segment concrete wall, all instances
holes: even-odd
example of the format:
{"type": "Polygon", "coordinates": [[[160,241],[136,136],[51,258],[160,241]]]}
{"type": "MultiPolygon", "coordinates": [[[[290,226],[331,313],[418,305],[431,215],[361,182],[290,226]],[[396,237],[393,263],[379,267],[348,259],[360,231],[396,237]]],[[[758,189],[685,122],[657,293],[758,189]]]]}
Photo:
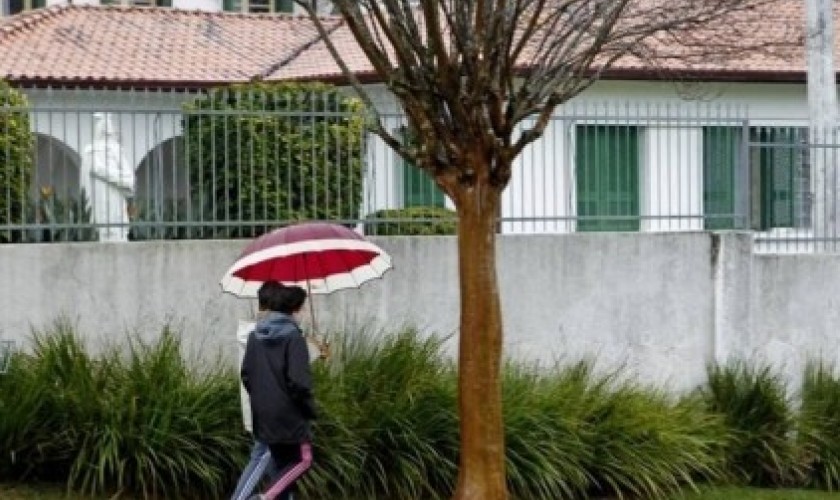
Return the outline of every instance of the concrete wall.
{"type": "MultiPolygon", "coordinates": [[[[684,390],[703,382],[706,362],[737,356],[759,357],[784,364],[794,380],[808,356],[823,356],[839,362],[836,326],[840,321],[840,256],[754,256],[751,236],[740,234],[679,233],[675,234],[596,234],[508,236],[499,237],[498,268],[504,307],[507,354],[519,358],[546,362],[594,357],[602,367],[622,366],[641,380],[684,390]]],[[[246,243],[242,241],[189,241],[183,242],[17,245],[0,245],[0,276],[6,278],[0,292],[0,336],[25,342],[31,325],[44,326],[63,313],[77,321],[81,333],[97,342],[122,337],[127,329],[155,333],[168,319],[181,328],[191,348],[225,349],[234,359],[236,320],[250,316],[256,304],[221,293],[217,282],[246,243]]],[[[315,301],[321,329],[353,329],[359,325],[392,328],[407,322],[443,334],[456,332],[459,306],[455,239],[447,237],[409,238],[375,238],[392,256],[396,267],[380,280],[315,301]]]]}

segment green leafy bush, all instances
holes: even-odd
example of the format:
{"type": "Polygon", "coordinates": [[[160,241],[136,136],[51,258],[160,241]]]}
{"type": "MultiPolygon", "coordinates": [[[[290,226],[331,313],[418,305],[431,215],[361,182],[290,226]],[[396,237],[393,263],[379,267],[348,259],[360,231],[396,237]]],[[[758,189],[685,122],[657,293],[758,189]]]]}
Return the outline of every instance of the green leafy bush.
{"type": "Polygon", "coordinates": [[[199,219],[206,224],[220,223],[206,237],[231,237],[254,236],[277,224],[306,219],[356,220],[363,192],[362,179],[364,140],[364,121],[360,101],[346,96],[331,86],[314,83],[258,83],[215,89],[185,106],[184,130],[192,199],[201,210],[199,219]]]}
{"type": "Polygon", "coordinates": [[[401,209],[388,209],[375,212],[367,216],[365,224],[365,234],[372,235],[390,236],[395,235],[451,235],[456,233],[457,227],[457,212],[442,207],[426,206],[415,206],[401,209]]]}
{"type": "MultiPolygon", "coordinates": [[[[24,109],[28,106],[27,97],[0,80],[0,225],[15,225],[24,223],[26,205],[29,198],[33,171],[34,135],[30,128],[29,113],[24,109]]],[[[0,231],[0,243],[19,240],[19,233],[10,231],[0,231]]]]}
{"type": "Polygon", "coordinates": [[[840,489],[840,378],[831,367],[820,363],[811,363],[806,367],[802,393],[802,405],[800,413],[800,425],[799,440],[806,453],[809,469],[809,486],[835,491],[840,489]]]}
{"type": "Polygon", "coordinates": [[[800,450],[793,439],[796,428],[796,421],[792,404],[787,395],[787,388],[780,375],[768,366],[751,366],[741,361],[724,366],[709,367],[708,386],[702,391],[709,411],[723,415],[731,434],[731,441],[727,450],[727,468],[737,481],[756,486],[780,486],[800,483],[805,475],[800,450]]]}

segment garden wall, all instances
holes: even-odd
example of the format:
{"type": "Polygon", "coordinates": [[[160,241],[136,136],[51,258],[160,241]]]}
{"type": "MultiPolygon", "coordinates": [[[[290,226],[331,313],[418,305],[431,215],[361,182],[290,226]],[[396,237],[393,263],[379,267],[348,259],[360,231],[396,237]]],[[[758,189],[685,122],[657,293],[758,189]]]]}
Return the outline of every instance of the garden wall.
{"type": "MultiPolygon", "coordinates": [[[[602,367],[622,366],[642,380],[685,390],[703,381],[706,363],[735,356],[768,359],[784,366],[794,380],[809,355],[838,361],[840,349],[840,255],[755,255],[750,235],[697,233],[621,234],[595,234],[504,236],[499,237],[498,268],[504,307],[507,354],[545,362],[595,357],[602,367]]],[[[0,245],[0,275],[6,281],[0,292],[0,337],[26,342],[31,326],[46,326],[61,314],[70,317],[94,344],[123,337],[127,329],[155,333],[167,320],[182,330],[194,352],[224,348],[234,360],[236,320],[250,316],[256,303],[222,294],[217,282],[245,244],[244,240],[22,245],[0,245]]],[[[382,280],[366,284],[359,290],[344,291],[315,301],[320,329],[394,328],[407,323],[446,335],[455,332],[459,318],[456,246],[452,237],[373,238],[392,255],[395,266],[382,280]]]]}

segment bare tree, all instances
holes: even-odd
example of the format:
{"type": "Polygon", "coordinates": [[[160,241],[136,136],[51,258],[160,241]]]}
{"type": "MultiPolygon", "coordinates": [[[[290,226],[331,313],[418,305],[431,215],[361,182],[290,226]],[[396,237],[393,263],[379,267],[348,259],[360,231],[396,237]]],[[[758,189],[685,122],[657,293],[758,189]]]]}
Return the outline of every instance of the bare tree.
{"type": "Polygon", "coordinates": [[[748,53],[773,47],[786,37],[776,31],[760,32],[770,21],[768,4],[792,0],[332,0],[344,23],[334,30],[316,16],[310,0],[295,0],[310,13],[337,64],[373,114],[371,129],[399,154],[429,174],[457,208],[460,292],[459,397],[461,453],[455,498],[484,500],[507,499],[500,378],[503,331],[495,262],[495,235],[501,195],[510,180],[513,161],[528,145],[540,137],[556,107],[581,92],[619,63],[652,69],[652,77],[674,68],[684,73],[726,60],[736,61],[748,53]],[[339,30],[349,30],[356,45],[348,50],[361,51],[369,61],[373,72],[397,98],[418,141],[406,145],[382,126],[364,86],[347,64],[348,46],[337,47],[332,39],[339,30]]]}

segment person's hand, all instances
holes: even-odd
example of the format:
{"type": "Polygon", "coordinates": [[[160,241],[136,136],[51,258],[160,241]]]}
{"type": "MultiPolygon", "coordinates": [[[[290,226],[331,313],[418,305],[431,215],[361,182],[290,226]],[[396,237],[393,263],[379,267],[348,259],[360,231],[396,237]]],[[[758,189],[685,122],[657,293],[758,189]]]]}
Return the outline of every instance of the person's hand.
{"type": "Polygon", "coordinates": [[[328,341],[319,342],[319,359],[326,360],[330,357],[331,353],[331,346],[328,341]]]}

